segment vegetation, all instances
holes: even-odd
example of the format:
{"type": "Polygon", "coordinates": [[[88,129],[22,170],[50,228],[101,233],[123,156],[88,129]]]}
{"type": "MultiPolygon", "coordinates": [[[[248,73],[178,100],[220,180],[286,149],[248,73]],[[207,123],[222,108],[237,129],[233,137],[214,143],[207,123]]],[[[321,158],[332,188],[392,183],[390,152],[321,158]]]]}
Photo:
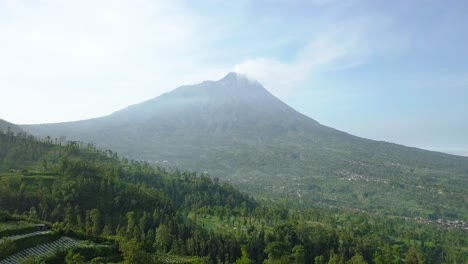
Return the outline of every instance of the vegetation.
{"type": "Polygon", "coordinates": [[[23,133],[25,131],[18,126],[0,118],[0,131],[4,131],[2,132],[7,133],[11,132],[15,134],[19,133],[23,133]]]}
{"type": "Polygon", "coordinates": [[[335,208],[300,209],[291,206],[289,201],[257,201],[238,191],[230,185],[211,178],[207,175],[152,167],[146,163],[119,158],[114,152],[96,149],[93,145],[71,142],[63,146],[50,140],[38,141],[24,134],[0,133],[0,157],[2,168],[0,175],[0,208],[3,222],[20,221],[43,221],[53,226],[53,232],[44,236],[52,239],[41,241],[37,237],[24,239],[22,243],[7,239],[0,242],[0,252],[6,252],[0,259],[19,251],[20,246],[46,245],[56,240],[57,236],[66,236],[74,239],[94,241],[89,246],[75,247],[44,259],[45,263],[81,263],[92,260],[96,263],[116,262],[131,263],[465,263],[468,251],[466,233],[456,228],[443,229],[438,226],[418,222],[408,218],[383,216],[371,213],[339,210],[335,208]]]}
{"type": "Polygon", "coordinates": [[[13,221],[10,219],[1,219],[1,216],[0,219],[0,238],[5,237],[30,233],[36,230],[36,228],[34,224],[29,222],[21,221],[13,221]]]}

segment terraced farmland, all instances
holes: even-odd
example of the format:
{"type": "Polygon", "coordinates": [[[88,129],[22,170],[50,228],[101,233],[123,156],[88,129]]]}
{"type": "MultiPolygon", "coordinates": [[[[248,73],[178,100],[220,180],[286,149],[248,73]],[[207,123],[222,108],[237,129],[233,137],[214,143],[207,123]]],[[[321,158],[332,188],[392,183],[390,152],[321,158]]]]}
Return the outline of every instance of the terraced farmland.
{"type": "Polygon", "coordinates": [[[0,238],[0,242],[4,239],[8,239],[12,240],[24,238],[30,237],[38,235],[47,234],[52,232],[50,231],[38,231],[34,232],[25,234],[16,235],[0,238]]]}
{"type": "Polygon", "coordinates": [[[73,239],[68,237],[62,237],[52,242],[40,245],[30,248],[26,249],[6,258],[0,262],[0,264],[11,264],[18,263],[23,260],[29,257],[38,258],[44,257],[51,256],[59,252],[65,251],[76,246],[80,243],[80,240],[73,239]]]}
{"type": "Polygon", "coordinates": [[[3,238],[10,236],[23,234],[32,232],[35,228],[35,224],[30,222],[20,221],[8,221],[6,222],[0,222],[0,240],[3,238]]]}

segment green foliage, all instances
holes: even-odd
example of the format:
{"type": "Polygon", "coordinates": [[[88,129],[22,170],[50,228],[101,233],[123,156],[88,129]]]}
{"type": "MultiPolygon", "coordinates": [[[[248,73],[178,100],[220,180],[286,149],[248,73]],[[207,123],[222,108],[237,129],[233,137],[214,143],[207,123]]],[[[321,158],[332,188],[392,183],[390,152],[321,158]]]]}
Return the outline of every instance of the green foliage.
{"type": "Polygon", "coordinates": [[[407,264],[424,264],[424,257],[422,252],[419,248],[414,245],[412,245],[409,249],[406,255],[405,262],[407,264]]]}
{"type": "Polygon", "coordinates": [[[306,254],[305,249],[303,245],[296,245],[292,250],[292,257],[294,261],[293,263],[296,264],[305,264],[306,262],[306,254]]]}
{"type": "Polygon", "coordinates": [[[250,264],[252,263],[249,257],[249,255],[246,247],[244,246],[243,245],[241,249],[242,255],[239,259],[236,260],[236,264],[250,264]]]}
{"type": "MultiPolygon", "coordinates": [[[[19,235],[24,227],[31,228],[31,221],[40,220],[50,222],[63,235],[95,241],[103,245],[85,245],[74,248],[68,253],[69,260],[78,255],[83,257],[84,261],[140,263],[302,263],[400,263],[403,259],[408,263],[463,263],[467,240],[463,231],[455,229],[445,230],[408,218],[392,217],[333,208],[309,209],[292,207],[289,200],[257,202],[229,185],[192,172],[169,171],[161,168],[153,168],[146,163],[118,159],[114,152],[98,150],[91,145],[72,142],[64,146],[31,140],[31,144],[45,150],[33,163],[30,158],[15,161],[13,169],[27,168],[27,172],[13,171],[0,173],[0,216],[4,221],[0,226],[0,232],[14,228],[19,235]],[[48,160],[45,167],[43,160],[48,160]]],[[[14,240],[2,245],[5,249],[0,252],[12,252],[56,239],[58,234],[53,233],[42,236],[14,240]]],[[[27,146],[30,139],[12,136],[14,140],[0,136],[0,140],[15,142],[10,148],[28,152],[31,148],[27,146]]],[[[50,259],[50,263],[65,261],[68,255],[64,252],[50,259]]]]}
{"type": "Polygon", "coordinates": [[[29,233],[30,233],[36,230],[35,224],[29,222],[21,221],[15,221],[12,219],[9,221],[0,221],[0,238],[9,236],[18,235],[29,233]]]}
{"type": "Polygon", "coordinates": [[[102,221],[100,211],[97,209],[95,208],[90,211],[90,216],[92,224],[91,231],[92,236],[98,236],[101,232],[102,228],[101,227],[101,223],[102,221]]]}
{"type": "MultiPolygon", "coordinates": [[[[328,264],[345,264],[345,261],[343,257],[337,254],[332,254],[329,259],[328,264]]],[[[386,263],[390,263],[392,262],[388,262],[386,263]]]]}
{"type": "Polygon", "coordinates": [[[41,261],[36,259],[37,258],[31,257],[29,257],[25,259],[20,261],[19,263],[22,264],[38,264],[42,263],[41,261]]]}
{"type": "Polygon", "coordinates": [[[155,250],[161,254],[165,254],[168,250],[169,247],[172,240],[172,236],[170,230],[166,225],[162,224],[156,229],[156,233],[154,246],[155,250]]]}
{"type": "Polygon", "coordinates": [[[16,137],[12,131],[5,133],[0,130],[0,172],[14,169],[21,170],[36,162],[53,148],[52,144],[42,142],[35,140],[32,136],[25,133],[19,133],[16,137]]]}
{"type": "Polygon", "coordinates": [[[120,245],[120,249],[123,255],[124,259],[124,263],[133,264],[138,264],[151,263],[151,257],[143,250],[142,245],[142,244],[138,242],[136,238],[134,238],[126,242],[121,243],[120,245]]]}
{"type": "Polygon", "coordinates": [[[0,231],[4,230],[3,223],[4,222],[13,220],[13,219],[9,213],[8,215],[8,213],[1,210],[0,211],[0,223],[1,221],[2,225],[0,225],[0,231]]]}
{"type": "Polygon", "coordinates": [[[5,258],[10,255],[13,254],[18,251],[16,243],[9,239],[3,239],[0,243],[0,260],[5,258]]]}
{"type": "MultiPolygon", "coordinates": [[[[379,264],[394,263],[395,261],[394,253],[393,252],[391,247],[387,244],[385,244],[385,245],[375,252],[374,260],[375,264],[379,264]]],[[[399,262],[399,258],[398,256],[398,260],[399,262]]]]}
{"type": "Polygon", "coordinates": [[[345,263],[349,264],[365,264],[369,263],[363,258],[364,257],[360,255],[357,255],[353,256],[350,260],[345,263]]]}
{"type": "Polygon", "coordinates": [[[11,123],[5,120],[1,119],[0,120],[0,131],[2,131],[7,134],[10,133],[16,134],[20,133],[24,133],[24,130],[23,130],[17,125],[11,123]]]}
{"type": "Polygon", "coordinates": [[[276,241],[269,243],[265,249],[265,253],[268,255],[268,259],[273,260],[277,260],[284,256],[288,253],[287,251],[287,247],[285,243],[281,241],[276,241]]]}
{"type": "Polygon", "coordinates": [[[84,264],[85,262],[85,258],[81,255],[78,253],[73,253],[72,251],[68,251],[68,253],[65,258],[65,262],[68,264],[84,264]]]}
{"type": "Polygon", "coordinates": [[[73,249],[69,250],[68,254],[78,254],[82,256],[86,260],[92,260],[97,258],[101,258],[103,259],[111,257],[118,256],[118,250],[117,246],[111,245],[105,245],[92,243],[92,244],[83,245],[83,244],[73,248],[73,249]]]}

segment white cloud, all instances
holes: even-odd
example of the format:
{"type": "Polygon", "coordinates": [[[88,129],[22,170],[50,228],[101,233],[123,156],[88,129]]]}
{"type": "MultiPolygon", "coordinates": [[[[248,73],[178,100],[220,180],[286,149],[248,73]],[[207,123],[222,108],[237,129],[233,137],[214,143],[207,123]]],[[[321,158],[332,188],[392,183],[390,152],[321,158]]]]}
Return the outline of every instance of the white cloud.
{"type": "MultiPolygon", "coordinates": [[[[365,61],[370,52],[369,43],[379,37],[370,37],[375,32],[376,19],[369,16],[358,19],[335,20],[337,15],[319,12],[307,20],[297,20],[286,26],[274,15],[262,15],[262,19],[257,19],[257,14],[250,9],[248,0],[229,4],[229,9],[236,11],[219,13],[216,8],[207,15],[188,6],[182,0],[170,1],[139,0],[135,1],[116,0],[98,1],[59,1],[53,0],[37,2],[12,0],[0,2],[0,92],[6,99],[0,105],[0,117],[19,123],[52,122],[81,119],[105,115],[131,104],[138,103],[185,84],[220,78],[233,68],[258,80],[276,95],[287,94],[322,71],[339,69],[359,65],[365,61]],[[286,50],[297,50],[292,59],[285,59],[280,56],[286,50]],[[299,47],[289,48],[291,42],[299,47]]],[[[318,6],[332,6],[333,1],[317,0],[318,6]]]]}
{"type": "Polygon", "coordinates": [[[205,39],[203,34],[203,19],[191,11],[178,1],[87,1],[45,1],[41,2],[19,1],[0,1],[0,91],[5,98],[0,105],[1,117],[18,123],[51,122],[88,118],[106,114],[131,104],[146,100],[185,83],[216,77],[221,77],[220,72],[228,72],[228,67],[209,64],[203,61],[200,49],[210,39],[205,39]]]}
{"type": "Polygon", "coordinates": [[[269,58],[260,58],[248,59],[240,63],[235,66],[235,71],[249,76],[258,80],[275,93],[282,95],[286,94],[298,86],[299,82],[312,78],[317,72],[333,68],[340,68],[357,65],[363,62],[363,59],[366,55],[360,47],[362,41],[359,37],[356,31],[350,32],[343,29],[332,32],[325,32],[320,35],[315,37],[297,53],[295,58],[290,62],[285,62],[277,59],[269,58]]]}

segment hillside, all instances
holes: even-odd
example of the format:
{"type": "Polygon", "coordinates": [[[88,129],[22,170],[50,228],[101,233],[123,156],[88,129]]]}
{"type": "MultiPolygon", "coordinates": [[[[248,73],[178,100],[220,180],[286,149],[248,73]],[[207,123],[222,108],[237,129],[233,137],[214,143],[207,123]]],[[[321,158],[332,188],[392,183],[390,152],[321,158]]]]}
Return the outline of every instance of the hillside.
{"type": "MultiPolygon", "coordinates": [[[[0,216],[4,215],[2,211],[15,214],[15,218],[32,221],[44,221],[49,224],[54,223],[54,232],[43,237],[33,234],[19,238],[13,236],[22,232],[21,224],[9,223],[0,218],[0,231],[2,226],[20,226],[7,234],[0,233],[0,260],[20,251],[32,249],[36,244],[39,251],[52,247],[60,234],[99,241],[111,240],[118,244],[125,260],[139,250],[143,259],[151,259],[151,254],[158,248],[158,255],[153,258],[167,258],[169,263],[191,263],[199,258],[187,258],[188,261],[175,261],[179,255],[209,255],[191,250],[180,251],[176,249],[166,256],[169,246],[193,238],[193,232],[197,233],[196,241],[217,240],[232,244],[231,256],[227,257],[229,262],[234,262],[241,247],[234,238],[224,238],[217,234],[210,235],[185,217],[185,212],[202,208],[221,207],[232,208],[228,213],[253,209],[256,205],[255,201],[226,184],[219,184],[206,176],[193,173],[153,169],[148,164],[135,161],[121,160],[111,151],[96,150],[93,145],[81,145],[76,142],[71,142],[64,146],[56,145],[48,141],[39,141],[23,134],[17,136],[0,131],[0,216]],[[162,245],[152,246],[157,240],[154,233],[165,231],[167,237],[162,245]],[[129,250],[126,243],[136,243],[129,250]],[[5,234],[9,240],[3,240],[5,234]],[[132,242],[132,237],[138,239],[132,242]]],[[[222,259],[226,258],[224,251],[222,256],[212,255],[222,259]]],[[[128,261],[127,263],[150,263],[145,261],[141,262],[128,261]]]]}
{"type": "Polygon", "coordinates": [[[222,184],[206,175],[153,168],[143,162],[120,159],[114,152],[99,150],[92,145],[72,142],[62,146],[46,141],[39,141],[23,134],[16,136],[0,132],[0,154],[4,157],[17,156],[14,163],[6,164],[0,159],[0,165],[8,168],[0,173],[0,263],[15,263],[19,258],[31,263],[101,263],[226,263],[391,263],[395,261],[409,263],[463,263],[467,251],[466,235],[460,227],[443,227],[436,223],[422,223],[408,219],[334,210],[296,210],[289,207],[286,201],[262,204],[241,193],[228,184],[222,184]],[[45,232],[36,232],[35,223],[45,223],[53,228],[45,232]]]}
{"type": "Polygon", "coordinates": [[[436,218],[468,219],[468,211],[464,186],[468,186],[468,158],[411,148],[389,143],[364,139],[325,126],[310,118],[299,113],[269,93],[261,84],[233,72],[218,81],[206,81],[196,85],[182,86],[170,92],[140,104],[134,105],[105,117],[75,122],[21,126],[24,130],[39,136],[57,138],[65,135],[68,139],[94,143],[100,147],[112,149],[125,157],[145,160],[156,166],[176,167],[189,170],[207,172],[226,181],[231,182],[260,197],[288,197],[297,200],[298,204],[335,206],[376,211],[388,214],[436,218]]]}
{"type": "Polygon", "coordinates": [[[7,121],[0,118],[0,131],[3,131],[5,134],[10,129],[11,132],[15,133],[15,134],[24,132],[19,126],[11,123],[7,121]]]}

